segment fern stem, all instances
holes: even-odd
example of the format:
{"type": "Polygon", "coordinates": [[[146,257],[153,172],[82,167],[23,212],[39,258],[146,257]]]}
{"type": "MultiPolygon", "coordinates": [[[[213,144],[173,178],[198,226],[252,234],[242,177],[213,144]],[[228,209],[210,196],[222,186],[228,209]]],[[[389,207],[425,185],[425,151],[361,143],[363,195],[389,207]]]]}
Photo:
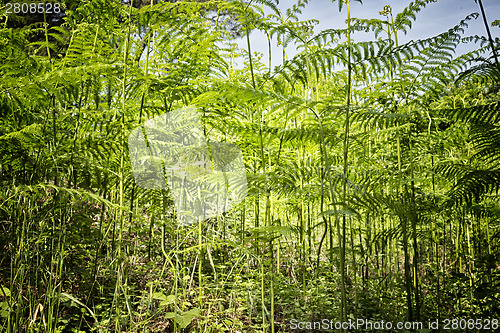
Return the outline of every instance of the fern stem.
{"type": "MultiPolygon", "coordinates": [[[[249,27],[247,11],[252,1],[249,1],[248,5],[244,8],[245,27],[246,33],[245,32],[246,38],[247,48],[249,59],[249,63],[252,81],[252,86],[255,90],[256,86],[254,72],[252,56],[251,51],[251,47],[249,35],[249,27]]],[[[242,5],[243,5],[243,0],[240,0],[242,5]]]]}

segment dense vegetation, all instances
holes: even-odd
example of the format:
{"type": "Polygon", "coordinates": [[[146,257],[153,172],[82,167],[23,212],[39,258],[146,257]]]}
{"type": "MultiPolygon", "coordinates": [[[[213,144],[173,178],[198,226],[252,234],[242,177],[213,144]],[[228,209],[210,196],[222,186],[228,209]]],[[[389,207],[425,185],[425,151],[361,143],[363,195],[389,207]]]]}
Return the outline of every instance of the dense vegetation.
{"type": "Polygon", "coordinates": [[[314,21],[298,21],[297,16],[308,2],[302,0],[284,13],[270,0],[225,0],[164,2],[91,0],[66,3],[64,17],[10,15],[1,6],[0,57],[0,328],[5,332],[291,332],[290,319],[302,321],[364,319],[391,321],[424,321],[448,318],[500,318],[500,68],[497,57],[500,39],[466,35],[467,21],[481,18],[475,12],[447,31],[427,39],[402,44],[398,41],[430,0],[416,0],[398,15],[385,6],[379,18],[359,19],[352,17],[349,0],[335,1],[346,16],[346,27],[313,33],[314,21]],[[208,141],[234,142],[241,148],[247,173],[248,196],[230,211],[192,226],[179,227],[169,189],[143,189],[134,182],[126,140],[131,131],[155,116],[189,105],[197,107],[208,141]],[[266,33],[270,44],[282,45],[283,65],[271,68],[270,60],[253,53],[249,38],[246,51],[234,48],[234,35],[246,36],[257,29],[266,33]],[[474,51],[458,56],[453,52],[461,42],[476,42],[474,51]],[[300,53],[289,58],[284,45],[296,45],[300,53]],[[354,33],[369,36],[370,42],[355,42],[354,33]],[[244,69],[233,66],[238,57],[244,59],[244,69]]]}

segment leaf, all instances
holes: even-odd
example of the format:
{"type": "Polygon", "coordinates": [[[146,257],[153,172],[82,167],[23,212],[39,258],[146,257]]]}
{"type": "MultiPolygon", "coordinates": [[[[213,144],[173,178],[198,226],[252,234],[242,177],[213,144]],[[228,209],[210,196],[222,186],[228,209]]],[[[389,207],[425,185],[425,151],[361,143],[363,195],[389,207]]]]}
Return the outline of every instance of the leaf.
{"type": "Polygon", "coordinates": [[[163,293],[159,292],[155,292],[152,294],[152,298],[155,299],[164,301],[168,299],[167,298],[163,293]]]}
{"type": "Polygon", "coordinates": [[[170,319],[175,318],[176,315],[175,312],[168,312],[165,314],[165,318],[170,319]]]}
{"type": "Polygon", "coordinates": [[[177,299],[175,295],[168,295],[165,299],[161,301],[159,305],[160,307],[164,307],[169,305],[171,304],[175,304],[176,300],[177,299]]]}
{"type": "Polygon", "coordinates": [[[174,319],[181,329],[183,329],[187,327],[195,317],[199,315],[200,311],[198,308],[194,308],[184,313],[181,315],[177,315],[174,319]]]}
{"type": "MultiPolygon", "coordinates": [[[[178,314],[174,312],[168,312],[165,314],[165,318],[170,319],[174,318],[174,320],[179,326],[182,329],[186,328],[191,322],[194,318],[200,314],[200,309],[196,308],[187,311],[182,313],[183,314],[178,314]]],[[[169,296],[173,296],[175,295],[171,295],[169,296]]]]}
{"type": "Polygon", "coordinates": [[[9,290],[8,288],[4,286],[0,286],[0,297],[7,297],[11,296],[10,288],[9,290]]]}
{"type": "Polygon", "coordinates": [[[9,307],[7,302],[0,302],[0,317],[7,318],[9,314],[9,307]]]}

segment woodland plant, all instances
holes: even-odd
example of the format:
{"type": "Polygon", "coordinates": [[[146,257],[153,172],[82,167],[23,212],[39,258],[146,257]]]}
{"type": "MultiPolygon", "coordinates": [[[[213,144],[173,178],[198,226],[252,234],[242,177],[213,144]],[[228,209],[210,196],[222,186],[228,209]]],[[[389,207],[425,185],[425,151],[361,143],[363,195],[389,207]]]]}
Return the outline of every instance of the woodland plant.
{"type": "Polygon", "coordinates": [[[391,321],[423,321],[448,318],[498,318],[500,311],[500,208],[498,203],[500,142],[498,38],[466,35],[468,22],[479,17],[474,13],[439,35],[402,44],[400,35],[408,32],[420,11],[434,1],[413,1],[400,13],[393,13],[390,6],[382,7],[379,18],[359,19],[349,0],[337,0],[338,7],[347,16],[345,27],[314,32],[315,20],[300,21],[298,17],[309,1],[301,0],[283,12],[275,0],[146,1],[134,2],[91,0],[78,3],[63,0],[64,16],[30,18],[9,14],[1,6],[0,51],[0,247],[0,328],[7,332],[288,332],[291,318],[302,321],[363,319],[391,321]],[[188,227],[180,227],[170,189],[144,189],[135,183],[128,152],[127,136],[147,120],[185,106],[197,107],[207,141],[236,143],[242,151],[248,183],[248,196],[231,210],[188,227]],[[270,51],[273,44],[280,45],[283,63],[272,68],[271,58],[262,59],[254,52],[249,35],[257,29],[266,34],[270,51]],[[457,56],[454,51],[461,42],[477,42],[476,50],[457,56]],[[243,36],[247,48],[239,51],[232,44],[235,35],[243,36]],[[374,34],[370,42],[356,42],[357,33],[374,34]],[[233,66],[236,56],[245,59],[243,69],[233,66]],[[299,52],[291,57],[284,47],[294,45],[299,52]]]}

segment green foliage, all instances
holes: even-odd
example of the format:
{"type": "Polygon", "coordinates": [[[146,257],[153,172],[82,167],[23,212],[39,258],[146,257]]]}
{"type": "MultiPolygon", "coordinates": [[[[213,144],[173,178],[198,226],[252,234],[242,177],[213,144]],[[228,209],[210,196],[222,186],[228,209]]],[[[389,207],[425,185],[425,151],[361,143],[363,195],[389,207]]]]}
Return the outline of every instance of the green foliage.
{"type": "MultiPolygon", "coordinates": [[[[383,7],[382,19],[359,19],[348,16],[347,26],[313,33],[314,20],[298,20],[308,1],[301,0],[283,12],[276,1],[133,1],[132,6],[120,1],[91,0],[78,3],[66,1],[66,16],[57,24],[44,24],[42,19],[28,26],[4,24],[0,31],[0,238],[0,327],[7,332],[149,332],[289,332],[291,318],[307,321],[348,318],[393,321],[499,316],[499,282],[500,208],[498,204],[500,147],[498,73],[488,39],[481,36],[463,37],[473,13],[446,32],[400,45],[397,34],[409,32],[419,12],[433,1],[414,1],[394,17],[390,6],[383,7]],[[179,227],[170,190],[142,189],[135,184],[127,152],[128,134],[148,119],[187,105],[197,106],[208,141],[236,143],[242,149],[248,182],[248,198],[230,211],[191,227],[179,227]],[[246,50],[234,50],[231,45],[231,28],[245,34],[257,28],[283,49],[283,64],[273,69],[252,53],[250,39],[246,50]],[[461,42],[477,42],[477,49],[457,57],[454,52],[461,42]],[[354,42],[350,36],[356,32],[374,33],[371,41],[354,42]],[[237,55],[247,59],[243,69],[235,69],[232,62],[237,55]],[[296,46],[299,52],[288,60],[286,46],[296,46]],[[272,13],[265,17],[264,6],[272,13]]],[[[339,9],[355,13],[355,5],[338,0],[339,9]]]]}

